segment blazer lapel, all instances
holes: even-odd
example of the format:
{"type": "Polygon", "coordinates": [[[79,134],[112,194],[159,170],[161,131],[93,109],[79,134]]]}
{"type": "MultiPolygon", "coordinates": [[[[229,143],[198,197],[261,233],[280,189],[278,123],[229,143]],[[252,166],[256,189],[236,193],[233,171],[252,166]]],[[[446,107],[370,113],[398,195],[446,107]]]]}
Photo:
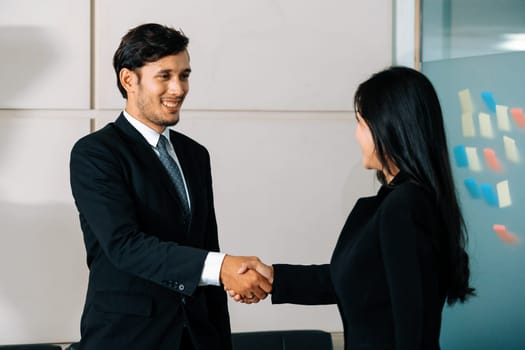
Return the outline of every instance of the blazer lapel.
{"type": "Polygon", "coordinates": [[[199,202],[196,195],[196,185],[194,182],[195,176],[192,175],[196,172],[194,160],[189,153],[187,148],[185,145],[172,129],[170,132],[170,139],[173,145],[182,170],[183,175],[188,189],[188,193],[190,202],[190,212],[191,210],[190,225],[191,227],[192,218],[194,217],[196,208],[199,202]]]}
{"type": "MultiPolygon", "coordinates": [[[[115,124],[125,135],[128,142],[129,146],[138,157],[138,158],[143,160],[147,165],[143,171],[152,172],[152,179],[158,178],[169,193],[173,197],[179,208],[178,213],[182,218],[182,202],[177,192],[173,183],[166,170],[160,161],[159,157],[155,153],[151,146],[146,140],[126,119],[122,113],[115,122],[115,124]]],[[[188,179],[186,175],[184,179],[188,179]]]]}

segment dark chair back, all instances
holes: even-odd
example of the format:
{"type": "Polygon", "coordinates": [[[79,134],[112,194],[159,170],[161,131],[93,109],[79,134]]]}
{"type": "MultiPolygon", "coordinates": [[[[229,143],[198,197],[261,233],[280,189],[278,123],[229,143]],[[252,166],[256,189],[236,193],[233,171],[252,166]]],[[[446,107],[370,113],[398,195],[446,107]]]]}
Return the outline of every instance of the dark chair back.
{"type": "Polygon", "coordinates": [[[59,350],[63,349],[61,347],[57,345],[47,344],[23,344],[19,345],[0,345],[0,350],[59,350]]]}
{"type": "Polygon", "coordinates": [[[265,331],[255,332],[233,333],[232,336],[234,350],[334,350],[330,333],[318,330],[286,330],[284,331],[265,331]]]}

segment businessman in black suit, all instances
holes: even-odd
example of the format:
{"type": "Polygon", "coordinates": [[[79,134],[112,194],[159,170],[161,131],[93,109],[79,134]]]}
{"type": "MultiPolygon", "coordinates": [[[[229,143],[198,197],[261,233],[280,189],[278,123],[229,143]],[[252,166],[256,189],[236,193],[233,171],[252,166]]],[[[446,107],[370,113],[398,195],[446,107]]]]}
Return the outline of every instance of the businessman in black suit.
{"type": "Polygon", "coordinates": [[[231,334],[226,298],[223,288],[234,290],[253,302],[264,299],[272,286],[257,272],[239,275],[237,271],[242,263],[258,258],[220,254],[214,208],[209,154],[204,147],[186,136],[167,128],[178,123],[180,109],[189,88],[190,63],[187,48],[188,39],[179,31],[157,24],[144,24],[130,30],[123,38],[114,56],[114,63],[118,87],[126,101],[125,109],[115,122],[79,140],[72,149],[70,163],[71,188],[79,213],[87,254],[87,263],[90,271],[88,289],[81,324],[80,349],[157,349],[231,349],[231,334]]]}

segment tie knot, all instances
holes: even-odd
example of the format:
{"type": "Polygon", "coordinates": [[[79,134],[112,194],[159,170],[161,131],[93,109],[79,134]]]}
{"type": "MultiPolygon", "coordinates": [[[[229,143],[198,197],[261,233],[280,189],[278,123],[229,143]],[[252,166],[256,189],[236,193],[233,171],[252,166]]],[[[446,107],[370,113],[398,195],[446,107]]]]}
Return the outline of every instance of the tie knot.
{"type": "Polygon", "coordinates": [[[167,150],[169,147],[169,141],[165,136],[161,134],[158,141],[157,146],[157,148],[162,148],[163,150],[167,150]]]}

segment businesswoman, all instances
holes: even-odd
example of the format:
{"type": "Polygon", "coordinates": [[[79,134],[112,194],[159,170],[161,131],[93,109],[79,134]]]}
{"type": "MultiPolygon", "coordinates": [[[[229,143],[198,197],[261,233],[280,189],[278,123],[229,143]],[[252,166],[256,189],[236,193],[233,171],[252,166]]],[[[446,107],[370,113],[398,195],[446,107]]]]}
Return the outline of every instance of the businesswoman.
{"type": "MultiPolygon", "coordinates": [[[[354,100],[357,120],[355,136],[362,150],[363,164],[366,169],[375,169],[382,186],[375,196],[359,199],[345,223],[332,256],[330,264],[309,266],[276,264],[271,267],[258,263],[246,264],[245,268],[253,268],[273,279],[272,303],[317,304],[337,304],[344,324],[345,350],[385,350],[438,349],[442,310],[445,303],[463,302],[475,292],[469,285],[469,262],[465,247],[467,237],[465,227],[453,184],[441,109],[435,89],[424,75],[410,68],[392,67],[374,75],[358,87],[354,100]]],[[[250,303],[250,298],[230,292],[237,300],[250,303]]]]}

